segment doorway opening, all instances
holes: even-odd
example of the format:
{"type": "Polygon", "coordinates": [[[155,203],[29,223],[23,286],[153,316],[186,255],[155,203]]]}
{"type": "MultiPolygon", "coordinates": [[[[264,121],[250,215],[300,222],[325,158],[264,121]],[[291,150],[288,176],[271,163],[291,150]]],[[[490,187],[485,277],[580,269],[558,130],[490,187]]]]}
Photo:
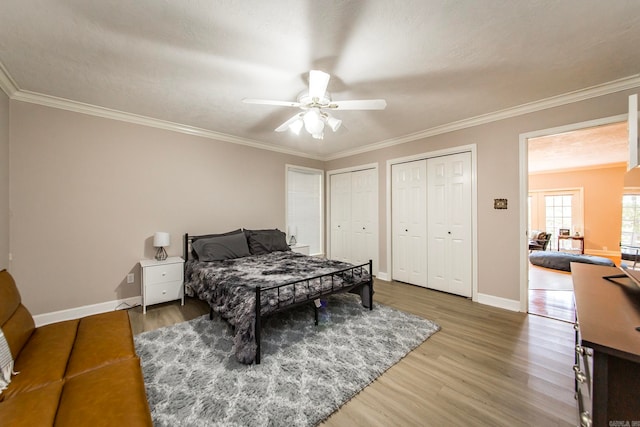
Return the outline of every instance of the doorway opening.
{"type": "Polygon", "coordinates": [[[521,147],[527,159],[523,161],[525,185],[521,186],[522,196],[529,195],[525,198],[526,208],[521,207],[521,218],[527,231],[527,249],[523,253],[522,265],[524,273],[521,292],[522,311],[570,322],[574,322],[573,289],[570,271],[532,264],[529,259],[530,254],[536,253],[531,259],[553,258],[566,253],[597,256],[611,259],[618,266],[620,261],[620,243],[622,216],[621,205],[628,155],[628,145],[626,117],[618,116],[610,118],[541,131],[534,134],[521,136],[521,147]],[[550,240],[543,253],[530,244],[533,234],[548,233],[550,240]]]}

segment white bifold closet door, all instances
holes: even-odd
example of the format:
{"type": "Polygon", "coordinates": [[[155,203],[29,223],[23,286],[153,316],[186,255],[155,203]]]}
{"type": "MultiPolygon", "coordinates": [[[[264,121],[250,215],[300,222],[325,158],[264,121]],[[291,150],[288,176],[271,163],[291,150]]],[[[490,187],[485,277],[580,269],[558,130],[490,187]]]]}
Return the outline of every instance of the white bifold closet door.
{"type": "Polygon", "coordinates": [[[420,160],[405,163],[392,165],[392,279],[422,286],[427,286],[427,224],[426,205],[427,187],[426,160],[420,160]]]}
{"type": "Polygon", "coordinates": [[[427,159],[428,204],[427,214],[428,222],[428,244],[427,255],[428,287],[434,289],[468,297],[472,297],[472,263],[471,220],[471,153],[462,153],[427,159]]]}
{"type": "Polygon", "coordinates": [[[350,173],[332,175],[330,184],[331,198],[330,216],[331,226],[331,242],[330,251],[331,259],[347,262],[349,262],[351,251],[351,183],[351,177],[350,173]]]}
{"type": "Polygon", "coordinates": [[[368,169],[351,173],[352,192],[351,221],[351,235],[352,241],[350,262],[357,265],[362,264],[377,258],[373,252],[377,246],[377,175],[374,169],[368,169]]]}
{"type": "MultiPolygon", "coordinates": [[[[348,172],[331,175],[330,181],[331,201],[330,213],[331,231],[330,253],[331,259],[348,262],[354,264],[362,264],[372,260],[377,261],[377,194],[378,190],[377,181],[377,174],[375,169],[366,169],[361,171],[348,172]]],[[[374,263],[374,274],[378,267],[374,263]]]]}
{"type": "Polygon", "coordinates": [[[471,153],[462,153],[392,165],[392,279],[468,297],[472,296],[472,251],[471,220],[472,216],[471,153]]]}

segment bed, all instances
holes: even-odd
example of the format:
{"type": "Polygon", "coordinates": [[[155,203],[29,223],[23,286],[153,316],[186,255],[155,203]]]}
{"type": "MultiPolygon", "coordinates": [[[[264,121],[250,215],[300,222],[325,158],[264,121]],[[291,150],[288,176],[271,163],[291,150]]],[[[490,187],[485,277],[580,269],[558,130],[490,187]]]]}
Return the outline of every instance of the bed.
{"type": "Polygon", "coordinates": [[[313,308],[317,325],[320,299],[339,292],[352,292],[360,295],[362,306],[371,310],[373,306],[373,293],[372,262],[358,265],[301,254],[290,250],[284,233],[276,229],[264,230],[243,230],[239,229],[227,233],[192,236],[187,233],[184,237],[185,279],[185,294],[206,301],[210,307],[210,319],[216,313],[233,327],[234,334],[235,354],[238,361],[245,364],[260,363],[260,337],[263,321],[269,315],[301,305],[306,304],[313,308]]]}

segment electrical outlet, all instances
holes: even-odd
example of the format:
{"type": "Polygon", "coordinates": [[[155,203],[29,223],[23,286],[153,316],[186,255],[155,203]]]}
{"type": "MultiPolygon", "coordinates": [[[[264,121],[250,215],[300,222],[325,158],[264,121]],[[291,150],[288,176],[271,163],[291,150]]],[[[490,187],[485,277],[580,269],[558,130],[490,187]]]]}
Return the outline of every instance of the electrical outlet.
{"type": "Polygon", "coordinates": [[[135,278],[134,273],[130,273],[128,274],[127,275],[127,283],[130,284],[134,283],[135,278]]]}

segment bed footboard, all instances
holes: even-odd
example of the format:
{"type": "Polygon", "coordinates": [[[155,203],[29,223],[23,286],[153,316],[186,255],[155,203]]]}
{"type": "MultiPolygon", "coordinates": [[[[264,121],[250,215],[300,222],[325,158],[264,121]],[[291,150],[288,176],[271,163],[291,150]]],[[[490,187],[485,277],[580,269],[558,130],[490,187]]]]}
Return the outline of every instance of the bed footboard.
{"type": "MultiPolygon", "coordinates": [[[[255,332],[256,350],[255,363],[259,365],[261,356],[261,334],[262,320],[269,315],[304,304],[312,303],[319,298],[342,292],[359,292],[363,306],[371,310],[373,309],[373,290],[372,259],[369,262],[337,271],[275,286],[255,288],[255,332]],[[262,299],[269,292],[275,292],[277,303],[274,309],[265,314],[261,314],[262,299]],[[293,302],[280,303],[280,293],[286,287],[293,290],[293,302]],[[296,300],[296,287],[306,287],[307,290],[300,299],[296,300]],[[318,281],[321,285],[319,292],[310,292],[312,282],[318,281]],[[323,283],[329,283],[326,289],[321,288],[323,283]],[[369,279],[362,280],[367,274],[369,279]],[[356,280],[357,276],[361,280],[356,280]]],[[[317,325],[317,309],[314,305],[316,323],[317,325]]]]}

